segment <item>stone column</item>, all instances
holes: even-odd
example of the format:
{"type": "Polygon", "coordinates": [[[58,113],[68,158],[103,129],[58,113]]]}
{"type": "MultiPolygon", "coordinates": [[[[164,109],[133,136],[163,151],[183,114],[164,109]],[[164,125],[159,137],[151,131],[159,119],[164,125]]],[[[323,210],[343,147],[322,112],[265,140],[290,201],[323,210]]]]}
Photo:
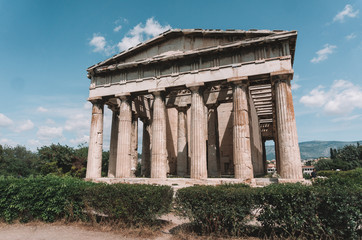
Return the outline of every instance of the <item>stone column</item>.
{"type": "Polygon", "coordinates": [[[92,118],[91,122],[90,135],[88,152],[87,165],[86,178],[89,179],[101,178],[102,159],[103,133],[103,123],[104,107],[104,103],[101,97],[100,98],[88,99],[93,103],[92,112],[92,118]]]}
{"type": "Polygon", "coordinates": [[[233,154],[234,166],[235,178],[240,179],[253,179],[253,168],[251,156],[250,134],[249,117],[248,111],[249,112],[247,91],[247,87],[246,80],[242,82],[235,82],[233,92],[233,111],[234,115],[233,128],[233,154]]]}
{"type": "Polygon", "coordinates": [[[150,167],[151,169],[150,163],[151,153],[150,155],[151,143],[151,126],[148,120],[144,119],[143,122],[143,128],[142,147],[142,154],[141,171],[141,175],[146,177],[150,177],[150,167]]]}
{"type": "Polygon", "coordinates": [[[137,170],[138,158],[138,118],[137,114],[132,114],[132,124],[131,149],[131,168],[132,176],[135,176],[136,168],[137,170]]]}
{"type": "Polygon", "coordinates": [[[300,152],[298,142],[297,132],[296,125],[290,81],[288,76],[282,75],[278,75],[273,77],[275,88],[276,110],[278,140],[279,156],[279,160],[280,162],[278,172],[282,178],[289,179],[303,179],[301,165],[300,152]]]}
{"type": "Polygon", "coordinates": [[[263,157],[264,175],[268,174],[267,169],[268,167],[266,153],[266,148],[265,146],[266,140],[263,139],[262,142],[262,150],[263,152],[262,157],[263,157]]]}
{"type": "Polygon", "coordinates": [[[192,91],[191,96],[191,134],[190,138],[191,156],[191,160],[190,177],[196,179],[207,179],[206,141],[205,130],[205,115],[204,110],[205,106],[202,95],[199,90],[199,86],[191,86],[190,89],[192,91]]]}
{"type": "Polygon", "coordinates": [[[187,174],[187,159],[188,155],[187,150],[187,126],[186,115],[187,107],[178,107],[178,119],[177,140],[177,175],[183,177],[187,174]]]}
{"type": "Polygon", "coordinates": [[[167,159],[166,136],[166,111],[164,99],[160,91],[155,91],[157,92],[153,92],[154,98],[153,108],[152,127],[152,147],[151,168],[151,178],[167,178],[167,159]]]}
{"type": "Polygon", "coordinates": [[[131,104],[128,96],[122,95],[124,96],[119,96],[118,103],[120,107],[119,119],[118,138],[117,154],[116,173],[116,178],[127,178],[131,177],[131,152],[130,154],[131,147],[131,143],[132,121],[132,117],[131,104]]]}
{"type": "Polygon", "coordinates": [[[218,105],[214,103],[214,105],[209,106],[208,111],[208,149],[207,147],[208,155],[208,175],[214,177],[219,176],[220,174],[220,162],[219,149],[218,128],[218,114],[217,109],[218,105]]]}
{"type": "Polygon", "coordinates": [[[116,175],[116,169],[117,155],[118,135],[118,125],[119,121],[118,119],[119,111],[118,107],[109,107],[112,111],[112,120],[111,131],[110,144],[109,157],[108,176],[110,178],[114,178],[116,175]]]}

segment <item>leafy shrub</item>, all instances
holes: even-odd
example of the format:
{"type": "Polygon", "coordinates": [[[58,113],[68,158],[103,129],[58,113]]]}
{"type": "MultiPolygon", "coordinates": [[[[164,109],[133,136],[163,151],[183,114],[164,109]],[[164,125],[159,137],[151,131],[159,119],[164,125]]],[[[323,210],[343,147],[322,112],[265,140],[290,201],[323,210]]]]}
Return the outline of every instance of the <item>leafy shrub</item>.
{"type": "Polygon", "coordinates": [[[32,220],[41,220],[47,222],[52,222],[59,219],[65,218],[69,220],[75,220],[83,217],[82,191],[88,186],[92,184],[91,183],[71,178],[61,178],[53,176],[45,176],[47,177],[13,178],[4,178],[0,180],[0,219],[9,222],[19,219],[20,221],[25,222],[32,220]]]}
{"type": "Polygon", "coordinates": [[[71,220],[88,220],[95,215],[102,213],[108,215],[108,219],[118,219],[126,223],[134,224],[151,222],[157,215],[168,211],[170,207],[173,193],[170,187],[164,186],[139,185],[119,184],[110,185],[93,183],[70,177],[60,177],[49,175],[45,177],[15,178],[11,177],[7,178],[0,178],[0,220],[10,222],[17,220],[24,222],[35,220],[39,220],[47,222],[51,222],[62,219],[71,220]]]}
{"type": "Polygon", "coordinates": [[[244,234],[246,230],[245,225],[250,219],[249,218],[253,209],[255,196],[255,190],[241,184],[235,185],[205,186],[197,186],[185,188],[178,190],[175,201],[176,201],[177,210],[180,214],[188,217],[191,221],[196,230],[205,233],[212,233],[238,235],[244,234]]]}
{"type": "Polygon", "coordinates": [[[127,224],[132,224],[134,225],[151,223],[158,216],[169,211],[171,205],[173,194],[173,190],[168,186],[159,186],[131,184],[115,184],[111,185],[103,184],[98,184],[86,189],[86,204],[94,211],[106,215],[109,220],[120,220],[127,224]]]}
{"type": "Polygon", "coordinates": [[[322,186],[331,188],[343,185],[344,186],[354,186],[362,188],[362,168],[357,168],[357,169],[346,171],[322,171],[318,172],[318,175],[327,177],[327,179],[316,179],[318,180],[314,182],[314,185],[318,186],[322,186]]]}
{"type": "Polygon", "coordinates": [[[355,187],[343,185],[330,185],[331,187],[326,187],[316,186],[314,187],[317,193],[318,199],[318,204],[316,210],[320,224],[323,228],[324,235],[335,238],[346,239],[358,239],[358,230],[362,225],[362,189],[355,186],[355,187]]]}
{"type": "Polygon", "coordinates": [[[320,231],[321,227],[318,221],[316,209],[318,204],[317,197],[312,187],[299,184],[277,184],[275,185],[270,185],[262,189],[259,196],[259,204],[261,208],[260,214],[257,218],[261,223],[266,234],[280,233],[287,237],[304,236],[302,237],[316,238],[320,231]]]}

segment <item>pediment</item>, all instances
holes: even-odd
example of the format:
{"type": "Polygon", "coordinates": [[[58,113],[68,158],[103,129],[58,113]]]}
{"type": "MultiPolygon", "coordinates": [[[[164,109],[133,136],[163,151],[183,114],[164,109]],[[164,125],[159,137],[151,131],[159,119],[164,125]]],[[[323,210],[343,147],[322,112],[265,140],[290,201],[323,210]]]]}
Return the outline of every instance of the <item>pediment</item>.
{"type": "Polygon", "coordinates": [[[197,29],[185,30],[180,30],[176,29],[174,30],[170,30],[159,35],[149,40],[139,44],[108,59],[92,66],[87,69],[88,72],[92,72],[96,68],[104,68],[111,65],[128,63],[131,62],[133,63],[147,60],[148,59],[155,59],[174,55],[178,55],[194,51],[213,48],[220,46],[231,45],[234,43],[256,39],[263,39],[278,36],[282,36],[288,33],[292,33],[296,36],[296,31],[280,31],[258,30],[251,30],[247,31],[241,30],[228,30],[224,31],[218,30],[201,30],[197,29]]]}

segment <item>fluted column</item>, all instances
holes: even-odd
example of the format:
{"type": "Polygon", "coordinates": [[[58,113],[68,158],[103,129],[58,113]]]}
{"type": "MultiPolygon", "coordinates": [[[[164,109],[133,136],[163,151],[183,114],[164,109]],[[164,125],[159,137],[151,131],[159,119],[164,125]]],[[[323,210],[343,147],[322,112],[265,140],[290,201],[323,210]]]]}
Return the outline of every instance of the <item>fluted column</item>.
{"type": "Polygon", "coordinates": [[[136,168],[137,170],[138,158],[138,150],[137,152],[138,146],[138,118],[137,114],[133,114],[132,117],[132,124],[131,149],[131,166],[132,176],[135,176],[136,168]]]}
{"type": "Polygon", "coordinates": [[[150,155],[151,143],[151,126],[148,120],[144,119],[146,120],[143,120],[143,128],[142,147],[142,154],[141,171],[141,175],[146,177],[150,177],[150,167],[151,169],[150,163],[151,153],[150,155]]]}
{"type": "Polygon", "coordinates": [[[219,176],[220,174],[220,165],[219,148],[218,127],[218,114],[217,109],[218,105],[216,104],[211,106],[208,109],[208,149],[207,147],[208,155],[208,175],[214,177],[219,176]]]}
{"type": "Polygon", "coordinates": [[[114,178],[116,175],[116,169],[117,155],[118,135],[118,125],[119,121],[118,118],[119,112],[118,107],[109,107],[112,111],[112,116],[110,144],[109,157],[108,176],[110,178],[114,178]]]}
{"type": "Polygon", "coordinates": [[[191,134],[190,138],[191,156],[191,160],[190,177],[196,179],[207,179],[207,171],[206,148],[205,123],[205,116],[204,109],[205,107],[202,94],[200,92],[198,86],[189,87],[192,92],[191,95],[191,134]]]}
{"type": "Polygon", "coordinates": [[[187,127],[186,114],[187,108],[185,107],[179,107],[178,110],[178,119],[177,140],[177,175],[180,176],[184,177],[187,173],[187,143],[187,127]]]}
{"type": "Polygon", "coordinates": [[[102,158],[103,134],[103,126],[104,104],[101,97],[96,99],[90,99],[93,105],[92,110],[92,118],[91,122],[90,135],[88,152],[87,165],[86,178],[90,179],[101,178],[102,158]]]}
{"type": "Polygon", "coordinates": [[[280,169],[279,173],[282,178],[291,179],[303,179],[302,172],[300,155],[294,111],[292,95],[290,81],[287,76],[274,76],[275,90],[276,107],[277,129],[278,137],[279,159],[280,163],[279,165],[280,169]]]}
{"type": "Polygon", "coordinates": [[[167,159],[166,136],[166,112],[165,103],[160,91],[156,91],[158,92],[153,92],[154,98],[153,108],[152,125],[152,146],[151,169],[151,178],[167,178],[167,159]]]}
{"type": "Polygon", "coordinates": [[[118,103],[120,107],[119,119],[118,138],[117,154],[116,173],[116,178],[127,178],[131,176],[131,142],[132,120],[132,114],[130,101],[128,96],[119,96],[118,103]]]}
{"type": "Polygon", "coordinates": [[[247,84],[244,82],[237,82],[234,84],[233,97],[233,111],[234,115],[233,128],[233,156],[234,164],[235,178],[240,179],[253,179],[253,168],[251,156],[250,134],[249,117],[249,111],[247,91],[247,84]]]}

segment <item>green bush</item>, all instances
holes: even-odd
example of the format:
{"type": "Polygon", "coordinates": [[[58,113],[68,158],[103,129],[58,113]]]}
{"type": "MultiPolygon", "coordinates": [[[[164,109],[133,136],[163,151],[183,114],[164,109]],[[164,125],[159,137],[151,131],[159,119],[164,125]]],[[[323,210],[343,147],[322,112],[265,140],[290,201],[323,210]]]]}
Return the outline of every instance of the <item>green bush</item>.
{"type": "Polygon", "coordinates": [[[171,205],[173,194],[173,190],[168,186],[159,186],[131,184],[115,184],[111,185],[103,184],[98,184],[86,189],[86,197],[85,202],[90,209],[100,214],[106,215],[108,220],[120,220],[125,223],[135,225],[151,223],[158,216],[169,211],[171,205]]]}
{"type": "Polygon", "coordinates": [[[238,235],[243,235],[246,231],[246,223],[250,220],[249,218],[253,209],[255,196],[255,190],[250,188],[245,185],[238,184],[236,185],[206,186],[195,186],[178,190],[175,201],[176,201],[177,210],[181,215],[186,216],[190,219],[193,226],[197,231],[204,233],[212,233],[238,235]]]}
{"type": "Polygon", "coordinates": [[[39,220],[47,222],[52,222],[64,218],[70,220],[74,220],[83,218],[83,202],[82,204],[83,191],[86,187],[93,184],[78,179],[70,178],[61,178],[53,176],[45,176],[47,177],[13,178],[12,177],[0,179],[0,219],[7,222],[11,222],[18,219],[22,222],[25,222],[33,220],[39,220]]]}
{"type": "Polygon", "coordinates": [[[107,215],[106,219],[119,220],[129,224],[135,224],[150,223],[156,216],[169,210],[171,204],[173,192],[171,188],[166,186],[137,185],[121,184],[108,185],[104,184],[87,182],[79,179],[68,177],[60,177],[49,175],[45,177],[15,178],[12,177],[0,179],[0,220],[10,222],[17,220],[24,222],[35,220],[39,220],[47,222],[51,222],[62,219],[71,220],[89,220],[102,213],[107,215]]]}
{"type": "Polygon", "coordinates": [[[262,189],[259,196],[259,205],[261,209],[260,214],[257,218],[262,224],[265,234],[281,233],[284,237],[292,237],[299,236],[311,238],[316,238],[320,231],[321,227],[318,221],[316,209],[318,204],[317,196],[311,187],[300,184],[278,184],[274,185],[270,185],[262,189]]]}
{"type": "Polygon", "coordinates": [[[342,186],[340,185],[353,187],[354,186],[361,188],[362,188],[362,168],[357,168],[357,169],[346,171],[322,171],[318,172],[318,175],[327,177],[327,179],[316,179],[318,180],[314,182],[314,185],[318,186],[322,186],[332,188],[336,186],[342,186]]]}

